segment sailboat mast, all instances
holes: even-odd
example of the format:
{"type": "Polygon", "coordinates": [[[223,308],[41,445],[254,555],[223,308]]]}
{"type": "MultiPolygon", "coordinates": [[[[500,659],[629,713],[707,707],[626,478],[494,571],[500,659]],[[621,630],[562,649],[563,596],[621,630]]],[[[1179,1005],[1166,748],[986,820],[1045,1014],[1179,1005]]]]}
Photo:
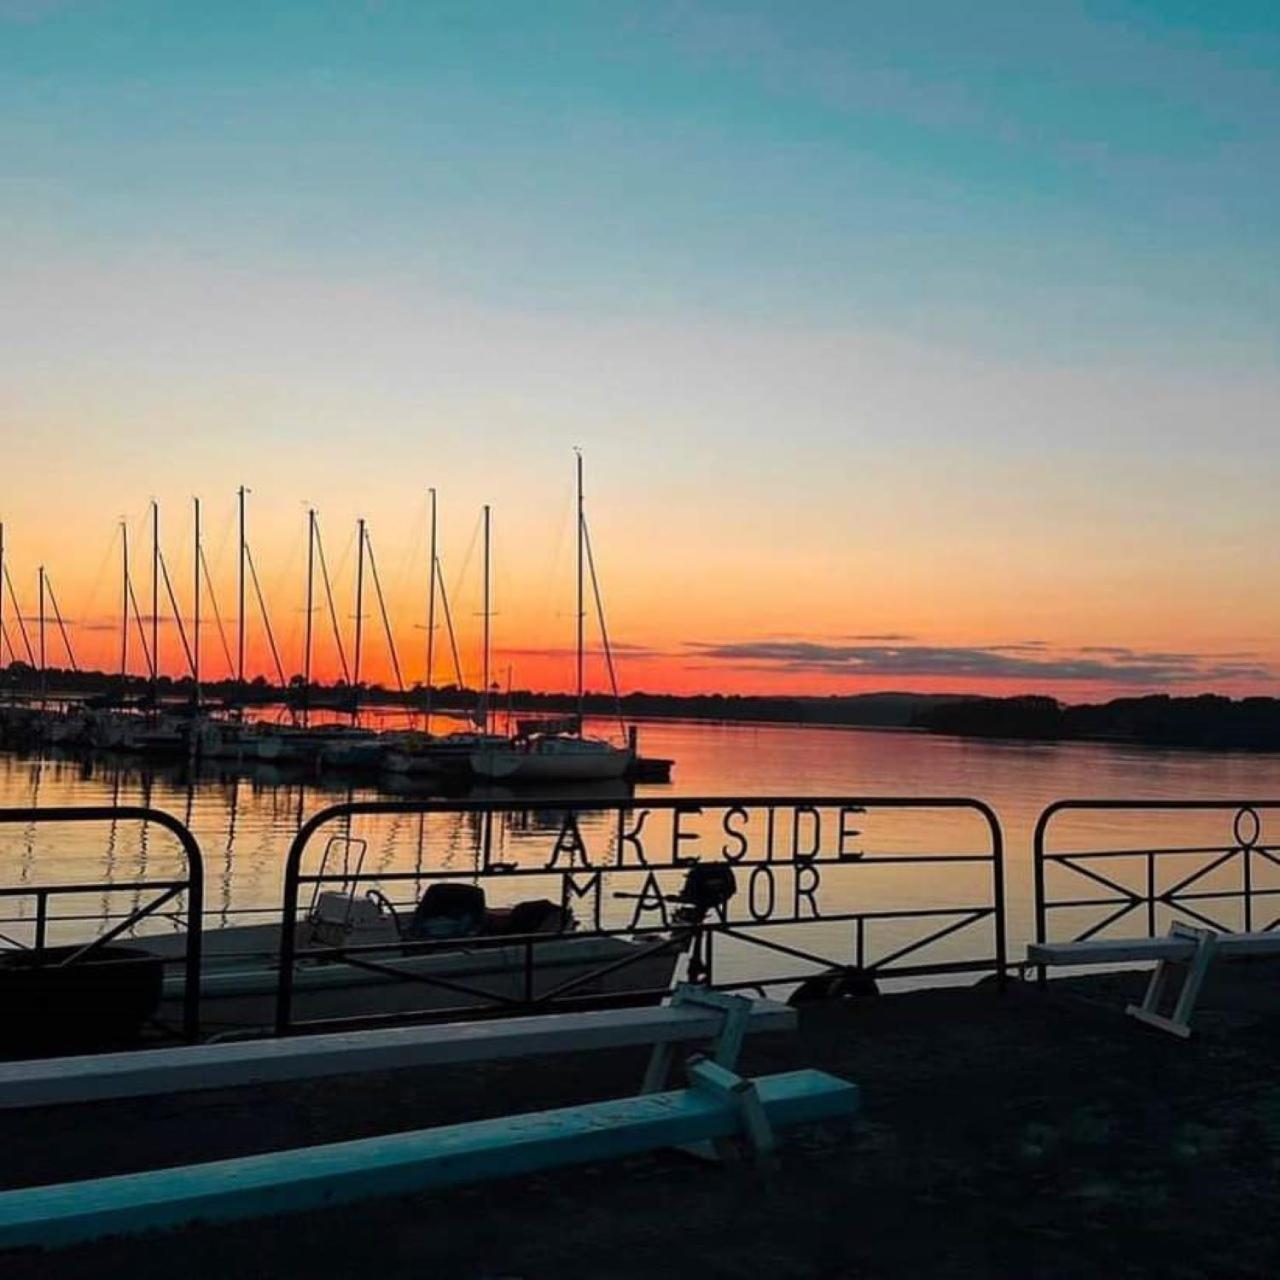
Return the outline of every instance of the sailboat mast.
{"type": "Polygon", "coordinates": [[[577,514],[577,594],[576,617],[576,676],[577,730],[580,737],[583,729],[584,699],[584,654],[585,644],[584,625],[585,619],[584,596],[584,559],[583,536],[584,513],[583,476],[583,462],[581,452],[575,449],[576,462],[577,514]]]}
{"type": "Polygon", "coordinates": [[[490,636],[490,534],[491,516],[490,507],[487,503],[483,509],[484,535],[483,653],[483,681],[482,700],[483,732],[487,735],[489,731],[490,636]]]}
{"type": "Polygon", "coordinates": [[[309,711],[312,661],[313,627],[314,559],[315,551],[315,524],[316,514],[314,508],[308,508],[308,535],[306,612],[304,634],[303,713],[304,726],[309,722],[309,711]]]}
{"type": "Polygon", "coordinates": [[[426,730],[429,734],[433,695],[435,614],[437,557],[437,491],[433,486],[429,489],[430,501],[429,575],[428,594],[426,658],[426,730]]]}
{"type": "Polygon", "coordinates": [[[122,686],[127,677],[130,585],[129,573],[128,527],[126,521],[122,519],[120,523],[122,538],[122,608],[121,631],[121,661],[120,670],[122,686]]]}
{"type": "Polygon", "coordinates": [[[194,529],[193,574],[193,657],[194,701],[197,708],[201,705],[200,646],[200,605],[201,583],[201,506],[199,497],[193,497],[194,529]]]}
{"type": "Polygon", "coordinates": [[[40,693],[43,702],[46,688],[46,659],[45,636],[45,571],[42,564],[38,569],[38,579],[39,611],[38,615],[39,643],[40,693]]]}
{"type": "Polygon", "coordinates": [[[365,520],[359,517],[357,531],[358,552],[357,565],[354,651],[353,660],[352,697],[352,720],[354,724],[358,719],[358,708],[361,662],[364,554],[365,546],[365,520]]]}
{"type": "Polygon", "coordinates": [[[238,490],[238,522],[239,544],[238,571],[238,638],[237,661],[237,680],[242,695],[245,672],[245,548],[246,544],[245,529],[245,501],[246,489],[242,484],[238,490]]]}
{"type": "MultiPolygon", "coordinates": [[[[0,521],[0,667],[3,667],[3,646],[5,633],[3,626],[3,586],[4,564],[4,524],[0,521]]],[[[12,659],[12,648],[11,650],[11,661],[12,659]]]]}
{"type": "Polygon", "coordinates": [[[152,600],[151,623],[151,669],[152,703],[154,708],[158,700],[158,613],[159,591],[159,533],[158,502],[153,499],[151,504],[152,510],[152,600]]]}

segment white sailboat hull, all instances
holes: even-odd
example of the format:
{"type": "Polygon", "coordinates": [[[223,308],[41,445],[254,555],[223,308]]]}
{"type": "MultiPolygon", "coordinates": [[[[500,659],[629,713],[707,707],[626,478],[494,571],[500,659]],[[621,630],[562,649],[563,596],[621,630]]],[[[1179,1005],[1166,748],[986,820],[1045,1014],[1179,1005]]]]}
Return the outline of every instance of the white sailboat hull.
{"type": "Polygon", "coordinates": [[[472,773],[487,780],[511,783],[532,783],[560,781],[603,781],[621,779],[631,764],[631,754],[623,750],[595,753],[543,753],[515,750],[474,753],[470,761],[472,773]]]}

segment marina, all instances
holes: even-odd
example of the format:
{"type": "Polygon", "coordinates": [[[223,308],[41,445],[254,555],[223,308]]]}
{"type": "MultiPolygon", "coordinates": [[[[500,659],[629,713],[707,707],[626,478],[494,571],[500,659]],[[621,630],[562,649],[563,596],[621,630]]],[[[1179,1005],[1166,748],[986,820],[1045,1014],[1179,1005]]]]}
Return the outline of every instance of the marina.
{"type": "Polygon", "coordinates": [[[288,680],[247,535],[247,488],[236,490],[237,567],[234,659],[213,586],[201,536],[201,502],[194,498],[190,637],[161,545],[159,505],[150,503],[151,598],[148,628],[138,606],[126,522],[120,525],[121,580],[118,678],[93,697],[62,697],[55,682],[81,673],[44,565],[39,566],[35,648],[5,558],[4,526],[0,523],[0,664],[8,647],[9,702],[0,706],[0,748],[110,752],[172,760],[305,765],[318,771],[378,773],[427,778],[456,785],[476,780],[518,787],[636,780],[668,782],[674,761],[639,755],[637,726],[625,723],[585,508],[582,454],[575,450],[575,715],[517,721],[508,705],[506,732],[498,732],[492,676],[491,507],[482,507],[482,618],[478,688],[467,691],[437,543],[437,493],[429,490],[425,670],[412,695],[407,687],[366,520],[356,521],[353,626],[344,641],[317,512],[307,508],[305,622],[299,676],[288,680]],[[381,622],[401,726],[392,730],[362,721],[366,563],[381,622]],[[615,738],[584,735],[589,580],[605,667],[617,713],[615,738]],[[246,713],[247,585],[251,585],[276,680],[278,704],[246,713]],[[465,728],[435,734],[437,603],[443,618],[454,669],[453,695],[463,695],[465,728]],[[230,698],[220,703],[208,699],[201,661],[201,602],[209,598],[227,668],[230,698]],[[187,666],[181,681],[188,696],[161,698],[161,583],[187,666]],[[317,566],[341,677],[328,689],[313,681],[317,566]],[[136,629],[149,682],[144,686],[130,675],[130,637],[136,629]],[[65,650],[66,667],[52,668],[45,637],[54,625],[65,650]],[[6,586],[15,637],[4,623],[6,586]],[[323,704],[331,719],[312,717],[323,704]],[[29,660],[24,674],[19,653],[29,660]]]}

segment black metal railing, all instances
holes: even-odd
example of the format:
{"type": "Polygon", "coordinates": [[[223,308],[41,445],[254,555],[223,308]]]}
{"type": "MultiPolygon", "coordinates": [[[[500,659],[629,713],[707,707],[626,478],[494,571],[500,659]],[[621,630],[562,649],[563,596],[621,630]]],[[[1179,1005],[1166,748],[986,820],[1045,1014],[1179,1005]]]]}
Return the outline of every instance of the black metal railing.
{"type": "Polygon", "coordinates": [[[200,845],[185,824],[164,811],[141,806],[91,806],[87,807],[0,808],[0,824],[54,824],[133,821],[153,824],[171,833],[181,846],[185,864],[185,875],[120,882],[81,882],[0,887],[0,900],[7,902],[22,899],[34,900],[34,950],[45,949],[51,922],[89,919],[84,914],[70,915],[50,911],[53,902],[88,894],[143,894],[154,890],[155,896],[130,909],[93,917],[106,924],[106,929],[56,962],[60,968],[80,963],[143,921],[161,914],[162,909],[186,894],[186,944],[182,960],[184,968],[182,1011],[182,1032],[184,1039],[195,1041],[199,1036],[204,873],[200,845]]]}
{"type": "MultiPolygon", "coordinates": [[[[298,831],[286,858],[275,1028],[279,1035],[339,1019],[297,1017],[299,964],[308,960],[350,966],[374,979],[408,984],[455,1002],[431,1007],[433,1017],[474,1017],[600,1003],[599,985],[659,958],[686,956],[690,979],[726,989],[795,985],[816,972],[857,969],[880,978],[987,972],[1004,979],[1007,968],[1003,837],[998,817],[985,803],[967,797],[748,797],[352,802],[316,812],[298,831]],[[558,907],[588,914],[578,931],[457,939],[405,938],[367,943],[299,936],[305,888],[314,904],[326,888],[347,894],[413,891],[448,880],[509,892],[520,883],[551,885],[558,907]],[[434,857],[413,870],[344,868],[305,870],[303,862],[318,832],[338,824],[348,840],[359,821],[406,814],[466,821],[474,838],[472,865],[444,865],[434,857]],[[882,814],[931,811],[969,815],[981,836],[979,849],[956,852],[865,849],[859,824],[882,814]],[[940,877],[908,876],[907,904],[877,905],[872,869],[939,870],[942,865],[977,867],[982,887],[976,901],[948,902],[940,877]],[[405,959],[460,949],[479,960],[494,950],[508,970],[501,990],[468,976],[405,965],[405,959]],[[733,901],[700,910],[679,883],[693,865],[726,864],[740,882],[733,901]],[[626,939],[629,944],[588,963],[565,964],[571,975],[552,982],[538,964],[554,948],[595,939],[626,939]],[[717,956],[730,941],[769,959],[768,972],[737,977],[720,973],[717,956]],[[924,926],[923,936],[903,937],[914,923],[924,926]],[[980,932],[984,942],[967,945],[980,932]]],[[[669,978],[649,987],[639,980],[611,993],[607,1002],[654,1000],[667,990],[669,978]]],[[[419,1007],[411,1013],[358,1018],[361,1023],[427,1012],[419,1007]]]]}
{"type": "MultiPolygon", "coordinates": [[[[1274,929],[1280,922],[1280,902],[1264,913],[1262,907],[1280,897],[1280,882],[1264,884],[1258,874],[1263,865],[1280,871],[1280,858],[1263,841],[1264,816],[1280,809],[1280,800],[1179,800],[1068,799],[1047,806],[1036,823],[1033,844],[1035,940],[1048,943],[1054,913],[1103,913],[1076,930],[1069,941],[1087,941],[1122,923],[1152,938],[1174,918],[1226,932],[1274,929]],[[1191,837],[1191,842],[1165,843],[1155,840],[1105,847],[1048,848],[1053,828],[1065,814],[1113,820],[1119,815],[1155,816],[1182,821],[1226,816],[1221,839],[1191,837]],[[1048,882],[1051,868],[1061,868],[1060,882],[1079,890],[1060,893],[1048,882]],[[1221,917],[1224,907],[1236,917],[1228,922],[1221,917]],[[1232,877],[1225,885],[1217,872],[1232,877]]],[[[1197,822],[1198,832],[1208,824],[1197,822]]]]}

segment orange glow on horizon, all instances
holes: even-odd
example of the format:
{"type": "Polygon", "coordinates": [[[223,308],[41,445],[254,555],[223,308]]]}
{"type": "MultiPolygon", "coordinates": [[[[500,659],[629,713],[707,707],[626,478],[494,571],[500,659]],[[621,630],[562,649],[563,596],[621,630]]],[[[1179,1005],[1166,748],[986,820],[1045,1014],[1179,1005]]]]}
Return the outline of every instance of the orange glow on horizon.
{"type": "MultiPolygon", "coordinates": [[[[958,544],[939,560],[937,539],[904,526],[894,544],[842,534],[818,544],[804,527],[788,528],[788,541],[743,519],[728,529],[699,523],[694,512],[613,486],[588,510],[621,692],[821,696],[883,691],[1050,695],[1075,703],[1146,692],[1266,694],[1279,656],[1271,642],[1223,633],[1219,625],[1252,591],[1248,564],[1205,567],[1193,601],[1185,588],[1192,566],[1143,559],[1117,576],[1112,561],[1090,555],[1087,535],[1074,536],[1069,551],[1029,539],[985,550],[958,544]]],[[[491,682],[496,688],[568,693],[574,686],[574,560],[571,485],[545,486],[558,503],[529,504],[524,484],[510,481],[506,503],[495,505],[491,682]]],[[[120,666],[121,536],[84,490],[81,501],[54,512],[33,502],[5,521],[5,556],[31,643],[36,649],[36,567],[43,559],[80,666],[113,673],[120,666]]],[[[366,563],[360,682],[396,687],[377,591],[380,584],[406,688],[426,679],[427,502],[421,489],[402,504],[381,503],[369,521],[378,574],[366,563]]],[[[302,673],[306,609],[306,506],[252,497],[248,538],[281,664],[278,673],[250,577],[246,578],[246,678],[285,682],[302,673]]],[[[225,498],[204,504],[200,645],[202,677],[217,682],[235,673],[237,600],[235,504],[225,498]]],[[[349,673],[355,650],[354,518],[322,520],[323,548],[333,594],[332,612],[318,564],[313,578],[313,680],[330,684],[344,674],[334,636],[335,619],[349,673]]],[[[450,509],[438,532],[463,684],[481,685],[481,580],[476,503],[450,509]]],[[[189,644],[192,640],[193,544],[189,498],[162,502],[161,547],[189,644]]],[[[132,586],[149,646],[152,594],[149,513],[144,505],[128,521],[132,586]]],[[[158,586],[160,670],[173,678],[190,672],[163,576],[158,586]]],[[[609,683],[589,586],[587,689],[607,693],[609,683]]],[[[439,687],[457,681],[442,600],[438,599],[434,682],[439,687]]],[[[8,659],[26,654],[7,590],[3,603],[8,659]]],[[[69,665],[51,609],[44,634],[49,666],[69,665]]],[[[147,674],[137,619],[130,616],[128,671],[147,674]]]]}

